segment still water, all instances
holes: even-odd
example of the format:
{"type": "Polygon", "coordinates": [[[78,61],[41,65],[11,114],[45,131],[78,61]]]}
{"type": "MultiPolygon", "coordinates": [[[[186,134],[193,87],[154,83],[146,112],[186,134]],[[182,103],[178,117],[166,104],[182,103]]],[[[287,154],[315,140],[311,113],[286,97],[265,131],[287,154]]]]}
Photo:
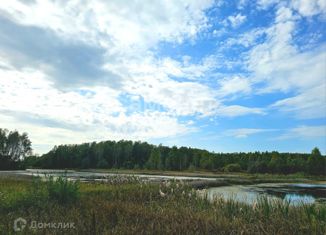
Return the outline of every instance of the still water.
{"type": "MultiPolygon", "coordinates": [[[[325,180],[320,182],[313,183],[269,183],[250,185],[237,185],[217,187],[208,188],[205,192],[210,200],[214,200],[216,198],[221,197],[225,199],[231,198],[241,202],[245,202],[250,204],[255,202],[260,196],[265,196],[269,199],[284,200],[288,201],[292,204],[295,205],[303,203],[326,203],[326,184],[325,180]]],[[[79,171],[49,170],[29,169],[22,171],[14,171],[0,172],[1,173],[9,173],[17,175],[52,176],[56,177],[62,175],[66,176],[69,180],[78,180],[86,182],[89,181],[104,181],[111,177],[124,177],[135,176],[144,181],[158,182],[172,179],[188,181],[208,181],[220,179],[223,180],[223,177],[217,178],[199,177],[177,176],[158,175],[138,174],[128,174],[106,173],[79,171]]]]}
{"type": "Polygon", "coordinates": [[[29,169],[22,171],[15,171],[16,174],[31,175],[36,176],[40,176],[42,177],[46,175],[49,176],[64,176],[68,178],[73,180],[88,181],[103,181],[110,177],[126,177],[135,176],[143,180],[152,181],[173,180],[171,179],[188,181],[189,180],[216,180],[216,178],[202,177],[179,176],[163,175],[140,174],[135,174],[113,173],[106,173],[81,171],[67,170],[69,171],[61,170],[49,170],[41,169],[43,170],[35,169],[29,169]]]}
{"type": "Polygon", "coordinates": [[[220,197],[226,199],[231,198],[241,202],[245,202],[250,204],[255,202],[260,196],[265,196],[269,199],[275,200],[284,200],[289,202],[293,205],[297,205],[303,203],[325,203],[326,195],[326,184],[322,183],[314,184],[302,183],[298,184],[284,183],[263,183],[265,184],[247,185],[240,185],[217,187],[209,188],[207,191],[207,195],[210,200],[220,197]]]}

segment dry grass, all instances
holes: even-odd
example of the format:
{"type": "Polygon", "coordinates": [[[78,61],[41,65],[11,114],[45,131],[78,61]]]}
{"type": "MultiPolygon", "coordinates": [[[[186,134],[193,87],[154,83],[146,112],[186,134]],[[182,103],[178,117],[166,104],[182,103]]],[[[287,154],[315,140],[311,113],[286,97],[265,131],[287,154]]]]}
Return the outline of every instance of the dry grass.
{"type": "Polygon", "coordinates": [[[148,184],[135,181],[124,181],[118,184],[114,181],[110,183],[84,183],[80,185],[80,198],[69,204],[61,204],[54,200],[49,199],[45,194],[34,195],[30,194],[33,183],[28,181],[0,178],[0,228],[1,234],[13,234],[13,221],[19,217],[26,218],[28,222],[35,221],[47,223],[54,222],[74,223],[76,229],[56,229],[50,228],[33,230],[26,227],[22,234],[166,234],[326,234],[326,205],[303,205],[294,207],[287,204],[268,200],[263,198],[253,205],[246,205],[233,200],[227,200],[217,199],[213,204],[204,197],[199,197],[195,191],[179,182],[175,182],[160,184],[148,184]]]}

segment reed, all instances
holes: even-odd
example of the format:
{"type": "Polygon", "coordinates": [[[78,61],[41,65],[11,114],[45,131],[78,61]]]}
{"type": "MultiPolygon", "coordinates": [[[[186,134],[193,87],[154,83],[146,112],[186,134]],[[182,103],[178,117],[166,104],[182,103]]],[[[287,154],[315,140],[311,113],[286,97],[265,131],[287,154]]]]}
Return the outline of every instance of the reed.
{"type": "Polygon", "coordinates": [[[61,229],[45,228],[34,230],[28,227],[21,234],[169,234],[300,234],[326,234],[326,204],[300,205],[294,206],[286,201],[276,201],[265,198],[259,198],[257,203],[251,205],[239,202],[232,198],[225,200],[221,198],[217,198],[212,202],[208,200],[207,196],[183,183],[176,181],[153,184],[135,180],[117,180],[93,183],[80,183],[78,189],[79,197],[68,203],[61,203],[56,198],[50,197],[47,188],[47,182],[40,181],[35,184],[35,182],[0,178],[0,234],[13,234],[13,221],[19,217],[25,218],[28,222],[33,221],[46,223],[57,222],[74,222],[75,229],[61,229]]]}

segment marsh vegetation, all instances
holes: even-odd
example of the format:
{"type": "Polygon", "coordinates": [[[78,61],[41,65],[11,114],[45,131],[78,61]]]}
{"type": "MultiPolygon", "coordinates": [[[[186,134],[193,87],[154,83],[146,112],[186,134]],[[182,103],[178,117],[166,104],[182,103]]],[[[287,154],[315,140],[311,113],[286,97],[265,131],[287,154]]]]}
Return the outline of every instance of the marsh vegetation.
{"type": "Polygon", "coordinates": [[[8,234],[13,233],[13,222],[17,217],[26,218],[28,225],[32,220],[46,224],[53,222],[73,223],[74,227],[69,229],[44,227],[36,229],[27,225],[21,234],[60,234],[64,233],[69,234],[231,234],[326,234],[326,204],[304,204],[292,205],[286,201],[272,200],[266,197],[259,197],[255,203],[247,204],[231,198],[227,199],[220,197],[210,200],[202,191],[194,189],[183,181],[175,180],[164,181],[160,183],[152,183],[141,180],[137,177],[125,177],[121,179],[115,177],[105,182],[84,182],[84,183],[69,181],[65,178],[48,178],[47,180],[5,177],[0,177],[0,232],[8,234]]]}

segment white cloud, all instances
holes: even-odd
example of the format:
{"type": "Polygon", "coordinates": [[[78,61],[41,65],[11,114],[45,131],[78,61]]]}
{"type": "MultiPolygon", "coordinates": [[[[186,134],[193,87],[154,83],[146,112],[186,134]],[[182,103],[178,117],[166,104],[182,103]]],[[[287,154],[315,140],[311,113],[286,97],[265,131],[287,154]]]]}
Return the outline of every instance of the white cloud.
{"type": "Polygon", "coordinates": [[[242,93],[247,94],[251,92],[251,87],[250,82],[248,79],[237,76],[234,76],[234,77],[227,79],[223,79],[219,81],[219,85],[220,87],[218,91],[219,95],[224,96],[242,93]]]}
{"type": "Polygon", "coordinates": [[[257,0],[257,4],[258,8],[266,9],[272,5],[276,4],[282,1],[280,0],[257,0]]]}
{"type": "Polygon", "coordinates": [[[292,0],[291,2],[291,6],[296,10],[303,16],[308,17],[313,16],[319,14],[325,14],[326,12],[326,1],[324,0],[292,0]]]}
{"type": "Polygon", "coordinates": [[[190,81],[184,81],[180,82],[170,78],[173,77],[183,77],[190,78],[190,80],[196,79],[206,73],[211,67],[210,62],[206,62],[204,61],[202,65],[185,65],[168,58],[158,61],[151,57],[147,57],[140,61],[129,60],[122,64],[114,67],[110,65],[106,65],[106,68],[114,71],[122,77],[128,77],[128,80],[124,81],[123,87],[123,91],[135,95],[143,97],[146,102],[152,102],[161,105],[170,112],[176,115],[191,115],[198,114],[206,116],[214,114],[214,109],[221,103],[216,98],[214,91],[209,87],[198,82],[190,81]],[[188,74],[193,74],[189,76],[188,74]]]}
{"type": "Polygon", "coordinates": [[[298,18],[294,16],[289,8],[280,7],[277,11],[275,24],[266,30],[267,40],[262,43],[255,46],[249,51],[248,68],[252,73],[251,78],[252,84],[261,84],[259,93],[282,92],[293,92],[297,94],[295,97],[290,97],[275,103],[274,107],[279,107],[283,110],[292,111],[300,118],[316,118],[325,117],[326,110],[324,105],[321,104],[325,102],[325,93],[320,91],[324,89],[326,69],[325,63],[326,57],[325,45],[321,45],[315,49],[308,51],[301,51],[293,42],[293,34],[296,30],[298,18]],[[316,96],[317,89],[319,92],[319,100],[316,96]],[[313,110],[319,110],[319,112],[313,110]]]}
{"type": "Polygon", "coordinates": [[[257,44],[257,39],[258,39],[264,35],[266,30],[263,28],[256,28],[249,31],[239,35],[238,37],[234,38],[228,38],[226,42],[226,46],[241,45],[245,47],[250,47],[256,44],[257,44]]]}
{"type": "Polygon", "coordinates": [[[321,85],[304,91],[296,96],[277,101],[270,107],[275,107],[280,109],[282,111],[288,112],[293,114],[301,119],[322,118],[326,117],[326,83],[321,85]]]}
{"type": "Polygon", "coordinates": [[[26,69],[22,71],[0,69],[0,109],[2,114],[0,123],[5,123],[5,127],[9,129],[15,129],[27,131],[31,136],[31,140],[39,145],[59,144],[109,139],[120,139],[128,137],[128,139],[141,139],[160,138],[178,135],[188,133],[193,129],[189,123],[183,123],[179,122],[176,116],[166,112],[139,110],[143,112],[137,112],[130,114],[126,114],[126,108],[120,102],[118,98],[121,93],[107,87],[90,87],[80,88],[75,90],[63,91],[58,90],[47,80],[45,75],[37,71],[26,69]]]}
{"type": "Polygon", "coordinates": [[[102,1],[98,0],[84,1],[71,1],[67,2],[63,1],[36,0],[35,3],[24,3],[20,1],[14,0],[3,2],[0,7],[3,11],[8,13],[10,18],[21,24],[28,25],[32,25],[53,30],[62,37],[68,37],[74,40],[82,40],[87,43],[92,42],[107,48],[112,52],[127,47],[134,47],[146,48],[155,46],[158,41],[162,41],[180,42],[187,38],[191,38],[196,37],[197,33],[206,27],[207,21],[204,11],[214,3],[210,0],[198,1],[148,1],[144,2],[132,1],[102,1]]]}
{"type": "Polygon", "coordinates": [[[132,71],[138,74],[142,73],[143,74],[156,73],[164,74],[173,77],[182,78],[188,80],[198,81],[205,78],[210,72],[220,66],[218,59],[214,55],[210,55],[205,57],[200,61],[196,63],[191,63],[191,57],[186,57],[188,56],[183,57],[183,61],[179,61],[166,57],[160,60],[156,60],[150,57],[143,61],[141,65],[137,64],[130,64],[132,67],[132,71]]]}
{"type": "Polygon", "coordinates": [[[239,0],[237,6],[238,9],[242,9],[247,5],[249,1],[247,0],[239,0]]]}
{"type": "Polygon", "coordinates": [[[254,114],[263,115],[265,114],[264,110],[260,108],[256,108],[246,107],[238,105],[230,105],[228,106],[221,106],[217,109],[216,114],[217,116],[221,116],[232,117],[241,116],[250,114],[254,114]]]}
{"type": "Polygon", "coordinates": [[[226,136],[230,136],[238,138],[245,138],[251,135],[252,135],[265,132],[275,131],[275,129],[264,129],[246,128],[240,128],[238,129],[230,129],[224,132],[224,133],[226,136]]]}
{"type": "Polygon", "coordinates": [[[301,15],[305,17],[308,17],[320,14],[325,14],[326,12],[326,1],[324,0],[291,0],[287,1],[275,0],[257,0],[257,4],[258,8],[265,9],[266,9],[274,5],[277,5],[277,7],[282,7],[286,6],[291,8],[296,11],[301,15]]]}
{"type": "Polygon", "coordinates": [[[188,115],[201,114],[205,116],[213,115],[215,109],[219,103],[214,97],[210,88],[206,87],[206,86],[191,82],[184,82],[180,83],[172,80],[150,81],[147,76],[142,77],[135,77],[137,83],[127,91],[133,94],[138,94],[144,97],[145,101],[157,103],[166,107],[169,111],[178,115],[188,115]]]}
{"type": "Polygon", "coordinates": [[[299,138],[304,139],[308,139],[322,137],[326,137],[326,125],[321,125],[319,126],[301,126],[287,130],[286,133],[277,138],[277,139],[281,140],[288,139],[297,139],[299,138]]]}
{"type": "MultiPolygon", "coordinates": [[[[119,85],[112,88],[104,82],[96,84],[91,77],[82,78],[90,81],[87,85],[73,84],[68,87],[64,86],[70,76],[62,67],[59,72],[64,74],[60,90],[56,88],[58,79],[50,72],[56,69],[57,63],[49,65],[47,60],[40,66],[42,62],[37,58],[36,67],[24,65],[20,70],[10,64],[19,61],[31,52],[20,50],[2,51],[1,66],[6,69],[0,69],[0,108],[7,116],[6,127],[24,130],[33,134],[32,141],[39,145],[44,145],[105,139],[134,138],[144,139],[170,137],[186,133],[192,130],[191,124],[178,121],[178,115],[189,115],[198,114],[211,115],[217,102],[210,88],[195,82],[178,82],[170,78],[191,75],[195,79],[204,75],[211,66],[212,60],[206,60],[201,64],[185,64],[166,58],[159,60],[155,59],[151,51],[162,41],[174,43],[180,43],[185,40],[194,40],[199,32],[208,27],[205,11],[212,5],[212,1],[153,2],[121,1],[72,1],[68,2],[43,0],[30,3],[12,0],[0,5],[1,15],[23,26],[36,26],[47,32],[54,32],[61,41],[55,45],[78,45],[84,43],[101,50],[106,64],[99,64],[106,72],[105,77],[110,77],[112,73],[122,75],[120,77],[109,79],[110,82],[120,78],[119,85]],[[143,98],[158,105],[153,111],[146,110],[135,100],[128,106],[137,104],[133,113],[128,113],[128,107],[120,102],[120,96],[125,94],[143,98]],[[17,118],[22,118],[16,126],[17,118]]],[[[57,62],[63,58],[53,58],[57,62]]]]}
{"type": "Polygon", "coordinates": [[[153,102],[161,105],[170,112],[177,115],[191,115],[210,116],[214,115],[229,116],[235,117],[250,114],[262,114],[263,112],[257,108],[250,108],[242,106],[226,106],[222,104],[220,98],[227,95],[241,92],[246,93],[250,91],[250,87],[248,87],[248,83],[245,78],[235,77],[229,80],[220,81],[221,89],[217,91],[206,85],[197,82],[197,78],[208,72],[211,67],[215,67],[215,62],[211,62],[211,58],[204,60],[203,64],[198,66],[188,64],[184,65],[169,59],[156,64],[153,60],[144,60],[141,65],[131,62],[124,64],[133,75],[127,83],[126,81],[125,91],[129,93],[141,96],[148,102],[153,102]],[[190,75],[193,70],[199,71],[196,77],[196,82],[192,81],[179,82],[169,78],[169,75],[180,77],[192,78],[195,75],[190,75]],[[157,79],[151,79],[155,77],[157,79]]]}
{"type": "Polygon", "coordinates": [[[232,27],[235,28],[239,26],[245,22],[247,18],[246,16],[241,14],[241,13],[236,14],[238,15],[234,15],[230,16],[227,18],[229,22],[230,22],[232,27]]]}
{"type": "Polygon", "coordinates": [[[292,10],[291,9],[287,7],[282,6],[277,9],[275,22],[277,23],[284,22],[291,20],[299,19],[298,18],[298,17],[294,15],[292,10]]]}
{"type": "Polygon", "coordinates": [[[107,87],[78,88],[74,91],[62,92],[52,87],[53,84],[46,79],[46,75],[32,69],[24,69],[23,71],[11,70],[4,70],[0,69],[0,109],[15,112],[23,112],[36,114],[45,118],[49,118],[74,124],[88,125],[95,121],[96,110],[101,110],[103,117],[97,116],[98,119],[117,112],[123,112],[124,109],[117,99],[119,93],[116,91],[107,87]],[[85,89],[89,94],[83,95],[81,94],[85,89]]]}
{"type": "Polygon", "coordinates": [[[24,121],[18,120],[11,115],[7,116],[7,115],[0,114],[0,123],[6,123],[6,128],[12,130],[16,129],[20,131],[28,132],[36,153],[43,153],[47,151],[55,145],[66,144],[74,144],[86,142],[101,141],[109,139],[114,140],[128,139],[129,140],[148,140],[158,138],[171,137],[188,133],[194,130],[185,124],[180,124],[176,118],[163,113],[152,113],[136,114],[128,117],[124,115],[121,115],[113,119],[108,122],[104,122],[99,125],[90,126],[81,130],[62,128],[58,125],[54,126],[49,126],[26,122],[26,116],[24,121]]]}
{"type": "MultiPolygon", "coordinates": [[[[207,56],[200,62],[196,64],[189,63],[189,59],[181,62],[167,58],[158,59],[153,56],[152,48],[162,41],[178,43],[186,39],[193,39],[202,30],[208,26],[205,10],[212,6],[213,1],[161,2],[151,2],[147,4],[135,2],[114,1],[108,2],[94,0],[83,4],[77,1],[67,3],[47,1],[38,1],[29,4],[16,1],[7,2],[1,6],[7,17],[23,25],[32,25],[53,31],[70,42],[81,40],[85,42],[94,44],[105,50],[104,61],[108,61],[100,67],[108,73],[108,77],[114,74],[118,78],[112,78],[108,82],[118,82],[120,87],[114,87],[118,94],[125,93],[142,97],[149,103],[156,103],[175,115],[193,115],[198,114],[204,116],[214,115],[216,109],[221,105],[216,96],[216,92],[206,85],[199,83],[198,80],[206,77],[209,72],[217,67],[216,57],[207,56]],[[181,78],[187,81],[177,81],[172,78],[181,78]]],[[[237,23],[244,20],[244,16],[238,15],[230,21],[237,23]]],[[[53,79],[45,69],[44,72],[49,80],[53,79]]],[[[64,78],[59,82],[66,82],[64,78]]]]}
{"type": "MultiPolygon", "coordinates": [[[[70,42],[78,40],[98,46],[106,52],[103,60],[107,62],[101,66],[107,73],[106,77],[110,77],[112,73],[118,77],[109,79],[109,82],[119,83],[118,91],[144,97],[146,102],[153,102],[178,115],[190,115],[198,113],[204,115],[211,115],[218,103],[212,90],[208,87],[197,82],[177,82],[171,78],[180,77],[189,80],[196,80],[205,76],[210,69],[215,66],[215,60],[208,57],[198,64],[184,63],[168,58],[156,59],[151,51],[159,42],[164,41],[175,43],[179,43],[187,39],[194,39],[199,32],[207,27],[207,18],[204,11],[212,5],[213,1],[208,1],[156,2],[140,3],[133,1],[112,1],[108,2],[95,0],[81,4],[80,0],[67,3],[48,1],[44,0],[29,4],[18,1],[11,1],[1,5],[4,12],[9,13],[5,16],[20,24],[37,26],[45,29],[49,29],[70,42]]],[[[66,82],[65,78],[59,82],[66,82]]],[[[48,80],[54,77],[48,76],[48,80]]],[[[43,72],[48,74],[48,70],[43,72]]]]}
{"type": "MultiPolygon", "coordinates": [[[[0,6],[1,23],[8,28],[0,39],[0,122],[5,124],[7,128],[28,131],[32,136],[32,141],[40,146],[108,139],[144,139],[171,137],[185,134],[195,130],[192,121],[182,122],[180,117],[233,117],[251,114],[264,115],[266,108],[248,107],[236,104],[226,105],[225,100],[242,95],[251,95],[259,86],[259,93],[280,92],[289,92],[291,97],[277,101],[270,108],[294,113],[298,118],[316,118],[325,117],[325,97],[324,88],[326,51],[324,45],[308,52],[296,46],[293,39],[300,17],[323,14],[325,6],[323,1],[280,3],[269,0],[259,0],[259,7],[264,8],[277,3],[277,10],[274,24],[267,28],[252,29],[233,40],[227,40],[227,46],[238,44],[251,49],[246,58],[235,62],[231,57],[226,60],[218,54],[206,55],[202,58],[179,55],[175,55],[175,59],[157,56],[161,43],[171,43],[172,47],[184,42],[194,43],[212,26],[207,11],[213,6],[220,7],[222,3],[211,0],[197,1],[107,1],[93,0],[55,1],[47,0],[23,1],[13,0],[3,2],[0,6]],[[236,65],[248,69],[249,74],[220,76],[220,70],[230,70],[236,65]],[[216,82],[217,76],[223,78],[216,82]],[[124,102],[123,98],[132,100],[124,102]]],[[[245,15],[235,12],[224,21],[235,28],[244,23],[247,19],[245,15]]],[[[243,137],[264,131],[263,129],[239,129],[235,136],[243,137]]],[[[215,30],[215,36],[220,32],[226,32],[228,27],[215,30]]],[[[240,0],[239,4],[240,8],[249,2],[240,0]]]]}

